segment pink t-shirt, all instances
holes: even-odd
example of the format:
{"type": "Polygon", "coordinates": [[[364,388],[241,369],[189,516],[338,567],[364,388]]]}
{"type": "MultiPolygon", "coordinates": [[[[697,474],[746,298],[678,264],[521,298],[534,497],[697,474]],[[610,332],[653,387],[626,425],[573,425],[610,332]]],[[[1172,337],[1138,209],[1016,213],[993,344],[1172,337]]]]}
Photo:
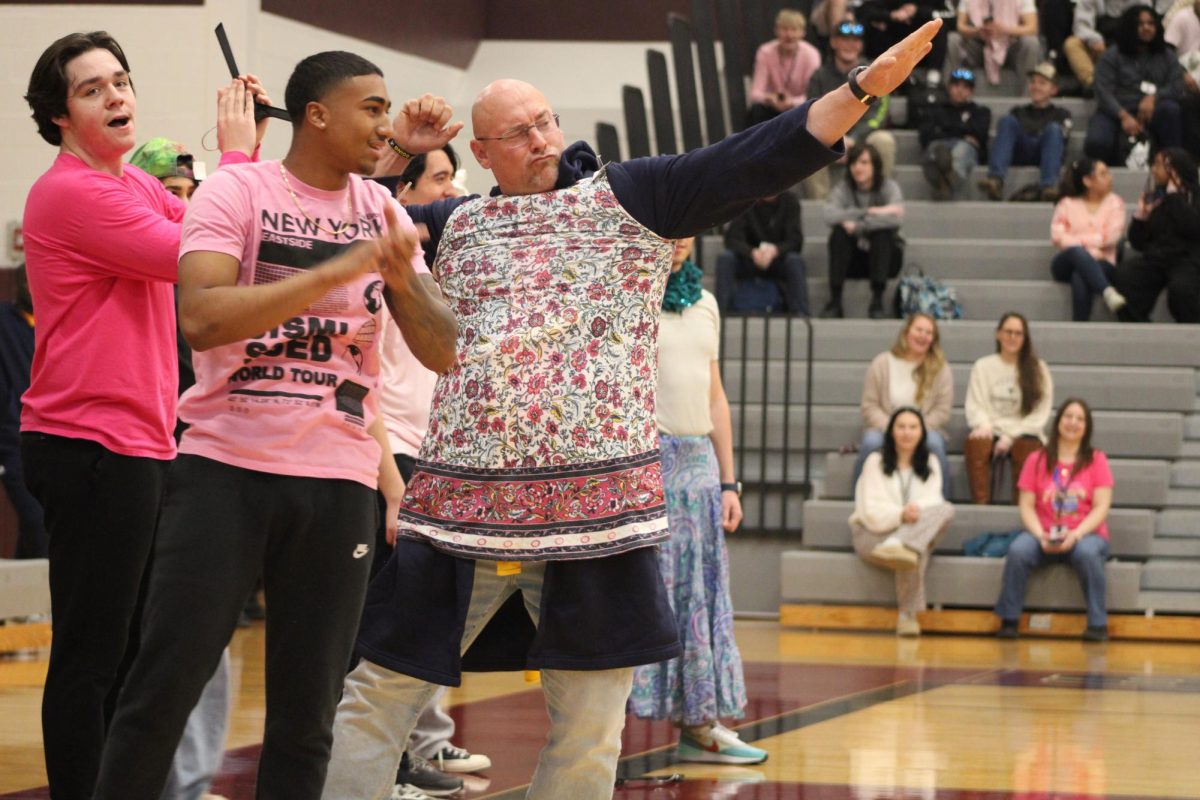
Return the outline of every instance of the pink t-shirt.
{"type": "MultiPolygon", "coordinates": [[[[1080,472],[1074,474],[1072,466],[1057,464],[1052,473],[1047,472],[1044,449],[1027,459],[1022,469],[1018,484],[1019,489],[1032,492],[1035,497],[1035,509],[1043,529],[1048,532],[1054,525],[1065,525],[1068,530],[1074,529],[1092,511],[1095,489],[1099,487],[1112,487],[1114,483],[1105,453],[1094,449],[1092,462],[1080,472]]],[[[1106,519],[1094,532],[1106,539],[1110,538],[1106,519]]]]}
{"type": "Polygon", "coordinates": [[[380,412],[383,416],[392,452],[416,457],[428,428],[431,402],[438,376],[420,363],[405,342],[402,333],[385,307],[384,313],[385,321],[380,340],[381,375],[380,380],[380,412]]]}
{"type": "Polygon", "coordinates": [[[120,178],[91,168],[74,155],[63,153],[32,187],[26,202],[24,219],[27,271],[37,319],[30,387],[23,397],[22,430],[95,441],[110,450],[127,456],[171,459],[176,451],[173,436],[178,378],[173,288],[184,203],[165,191],[158,180],[127,164],[120,178]]]}
{"type": "MultiPolygon", "coordinates": [[[[190,424],[179,450],[247,469],[283,475],[351,480],[376,487],[380,448],[367,429],[377,413],[378,337],[385,305],[383,280],[369,272],[330,291],[301,314],[256,337],[192,354],[197,383],[180,400],[180,417],[190,424]]],[[[324,191],[306,185],[289,173],[288,179],[298,198],[290,196],[276,160],[222,170],[206,181],[193,198],[184,226],[180,255],[200,250],[222,253],[240,260],[238,285],[268,284],[315,267],[349,247],[354,240],[378,237],[385,229],[383,207],[390,202],[402,225],[413,225],[403,209],[382,186],[353,175],[348,179],[354,223],[340,230],[348,215],[347,191],[324,191]]],[[[411,259],[414,271],[428,273],[419,247],[411,259]]]]}

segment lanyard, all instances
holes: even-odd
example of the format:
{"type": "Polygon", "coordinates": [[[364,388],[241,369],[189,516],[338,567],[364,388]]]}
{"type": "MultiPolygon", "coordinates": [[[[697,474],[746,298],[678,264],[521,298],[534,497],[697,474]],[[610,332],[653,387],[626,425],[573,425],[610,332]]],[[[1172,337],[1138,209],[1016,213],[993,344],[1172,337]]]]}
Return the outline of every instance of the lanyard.
{"type": "Polygon", "coordinates": [[[1052,482],[1055,488],[1053,503],[1056,523],[1061,521],[1063,511],[1067,499],[1071,476],[1071,470],[1060,464],[1055,467],[1052,473],[1052,482]]]}

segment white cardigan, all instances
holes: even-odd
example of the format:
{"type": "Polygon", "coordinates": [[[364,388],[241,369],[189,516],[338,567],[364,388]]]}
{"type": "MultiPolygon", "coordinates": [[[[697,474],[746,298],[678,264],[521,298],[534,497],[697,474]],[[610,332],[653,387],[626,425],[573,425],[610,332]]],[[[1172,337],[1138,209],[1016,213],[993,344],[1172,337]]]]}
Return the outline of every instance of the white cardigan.
{"type": "MultiPolygon", "coordinates": [[[[857,524],[875,533],[888,533],[901,526],[901,516],[905,503],[898,469],[890,476],[884,475],[881,452],[877,451],[868,456],[855,490],[855,509],[849,520],[850,524],[857,524]]],[[[930,473],[925,482],[913,473],[908,501],[923,509],[933,507],[946,502],[942,493],[942,480],[938,459],[931,454],[928,461],[930,473]]]]}

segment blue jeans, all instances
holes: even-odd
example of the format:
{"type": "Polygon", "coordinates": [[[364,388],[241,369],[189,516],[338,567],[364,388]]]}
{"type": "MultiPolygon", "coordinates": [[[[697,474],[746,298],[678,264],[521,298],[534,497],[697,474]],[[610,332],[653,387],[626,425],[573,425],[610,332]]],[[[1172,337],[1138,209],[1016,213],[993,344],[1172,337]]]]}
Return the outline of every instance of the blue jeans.
{"type": "Polygon", "coordinates": [[[1019,619],[1022,611],[1028,577],[1035,568],[1047,563],[1070,563],[1077,573],[1086,600],[1087,610],[1087,623],[1089,627],[1103,627],[1107,626],[1105,564],[1109,551],[1109,541],[1095,533],[1084,536],[1071,550],[1064,553],[1045,553],[1037,537],[1023,531],[1011,544],[1005,562],[1001,592],[994,611],[1002,620],[1014,621],[1019,619]]]}
{"type": "Polygon", "coordinates": [[[942,149],[949,149],[952,168],[960,186],[969,178],[973,169],[979,163],[979,155],[976,146],[965,139],[959,138],[947,138],[933,141],[929,145],[926,152],[926,158],[932,157],[933,150],[942,149]]]}
{"type": "MultiPolygon", "coordinates": [[[[943,479],[943,497],[949,500],[951,488],[950,484],[948,460],[944,436],[937,430],[927,429],[926,443],[930,454],[934,455],[938,460],[943,479]]],[[[866,459],[873,452],[882,448],[884,439],[884,432],[878,429],[865,429],[852,475],[852,485],[856,487],[866,459]]]]}
{"type": "Polygon", "coordinates": [[[989,163],[989,176],[1004,179],[1010,165],[1035,165],[1040,167],[1039,185],[1043,188],[1053,186],[1057,183],[1062,164],[1066,137],[1061,125],[1057,123],[1048,123],[1039,135],[1029,135],[1022,132],[1020,124],[1015,116],[1007,114],[999,120],[991,148],[989,163]]]}
{"type": "Polygon", "coordinates": [[[1116,267],[1106,261],[1095,259],[1083,246],[1074,246],[1063,249],[1051,261],[1051,273],[1055,281],[1071,284],[1073,321],[1086,321],[1090,319],[1094,295],[1100,294],[1111,285],[1111,279],[1116,267]]]}
{"type": "MultiPolygon", "coordinates": [[[[1119,163],[1123,149],[1117,145],[1125,136],[1118,119],[1101,111],[1093,113],[1088,123],[1084,146],[1085,154],[1092,158],[1103,160],[1112,165],[1124,166],[1119,163]]],[[[1158,100],[1149,125],[1149,131],[1153,138],[1156,150],[1183,146],[1183,113],[1179,104],[1171,100],[1158,100]]]]}
{"type": "MultiPolygon", "coordinates": [[[[550,719],[550,731],[526,796],[530,800],[604,800],[612,796],[625,718],[626,701],[632,689],[633,668],[601,670],[541,670],[542,686],[550,719]]],[[[397,766],[417,717],[435,695],[439,686],[389,670],[363,658],[346,679],[334,726],[333,752],[321,800],[382,800],[392,792],[397,766]]],[[[478,561],[461,644],[464,652],[513,592],[521,591],[526,610],[535,623],[540,617],[545,562],[524,562],[520,574],[498,576],[495,561],[478,561]]]]}

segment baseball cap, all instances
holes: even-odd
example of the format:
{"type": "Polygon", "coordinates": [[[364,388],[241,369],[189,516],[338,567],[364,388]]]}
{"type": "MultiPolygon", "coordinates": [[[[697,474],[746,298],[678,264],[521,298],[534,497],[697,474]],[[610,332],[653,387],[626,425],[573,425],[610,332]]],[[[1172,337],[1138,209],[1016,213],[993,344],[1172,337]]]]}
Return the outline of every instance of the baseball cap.
{"type": "Polygon", "coordinates": [[[134,151],[129,162],[154,177],[161,179],[172,177],[186,177],[197,181],[201,179],[196,174],[193,156],[184,149],[183,145],[163,137],[157,137],[151,139],[134,151]]]}
{"type": "Polygon", "coordinates": [[[952,71],[948,78],[947,83],[962,82],[974,87],[975,83],[975,76],[972,70],[964,68],[960,68],[952,71]]]}
{"type": "Polygon", "coordinates": [[[1048,62],[1041,62],[1027,73],[1028,76],[1038,75],[1052,82],[1056,79],[1056,70],[1052,63],[1048,62]]]}

